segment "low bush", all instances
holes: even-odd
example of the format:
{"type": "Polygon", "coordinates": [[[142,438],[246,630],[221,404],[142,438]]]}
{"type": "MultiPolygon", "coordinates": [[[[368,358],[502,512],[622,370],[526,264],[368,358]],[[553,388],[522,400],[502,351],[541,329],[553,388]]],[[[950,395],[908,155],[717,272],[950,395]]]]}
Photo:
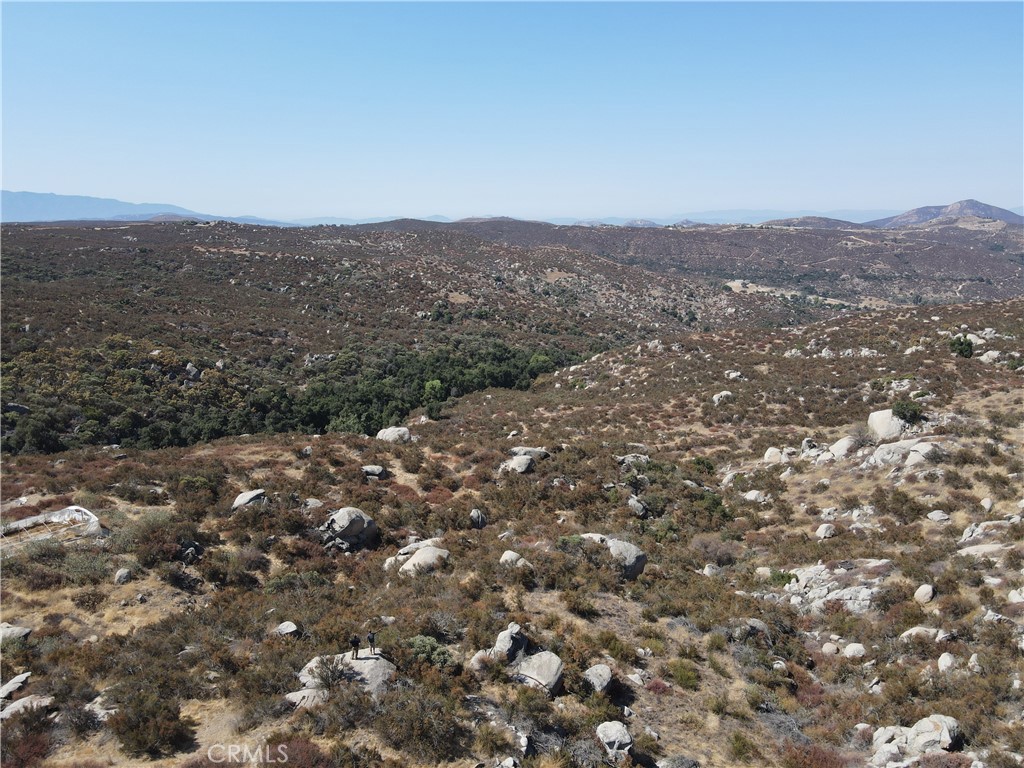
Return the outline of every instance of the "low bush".
{"type": "Polygon", "coordinates": [[[113,696],[118,705],[118,711],[108,719],[107,725],[120,741],[124,752],[133,756],[147,755],[153,757],[172,754],[188,744],[193,739],[193,723],[187,718],[182,718],[178,702],[151,688],[137,688],[115,692],[113,696]]]}

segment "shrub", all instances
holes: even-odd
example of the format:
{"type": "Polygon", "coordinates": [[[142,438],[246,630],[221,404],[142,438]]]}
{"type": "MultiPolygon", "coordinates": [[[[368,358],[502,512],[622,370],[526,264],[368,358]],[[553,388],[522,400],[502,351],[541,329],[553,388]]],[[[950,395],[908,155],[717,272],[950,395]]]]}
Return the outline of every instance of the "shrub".
{"type": "Polygon", "coordinates": [[[970,339],[963,335],[957,335],[950,340],[949,346],[951,351],[956,355],[963,358],[970,358],[973,356],[974,346],[970,339]]]}
{"type": "Polygon", "coordinates": [[[32,768],[43,761],[49,749],[52,724],[47,717],[45,708],[39,707],[25,711],[7,720],[0,734],[0,762],[5,766],[17,766],[21,768],[32,768]]]}
{"type": "Polygon", "coordinates": [[[785,746],[782,752],[782,768],[845,768],[849,765],[849,761],[833,749],[814,744],[796,744],[789,742],[785,746]]]}
{"type": "Polygon", "coordinates": [[[179,703],[174,699],[168,699],[150,687],[121,692],[117,695],[119,710],[107,720],[107,726],[120,739],[123,752],[135,756],[148,755],[154,757],[173,753],[188,743],[193,738],[193,724],[189,719],[181,717],[179,703]]]}
{"type": "Polygon", "coordinates": [[[745,762],[761,756],[760,752],[755,744],[751,739],[741,732],[737,731],[731,735],[729,743],[729,751],[730,755],[733,759],[745,762]]]}
{"type": "Polygon", "coordinates": [[[896,401],[892,404],[892,411],[893,415],[909,424],[914,424],[923,420],[923,409],[920,403],[912,400],[901,399],[896,401]]]}
{"type": "Polygon", "coordinates": [[[394,688],[382,696],[377,706],[374,721],[374,727],[380,737],[391,747],[408,752],[422,761],[435,763],[456,758],[463,754],[466,731],[456,717],[451,704],[422,686],[394,688]]]}
{"type": "Polygon", "coordinates": [[[677,659],[667,663],[668,671],[674,683],[685,690],[698,690],[700,679],[698,668],[692,662],[685,659],[677,659]]]}

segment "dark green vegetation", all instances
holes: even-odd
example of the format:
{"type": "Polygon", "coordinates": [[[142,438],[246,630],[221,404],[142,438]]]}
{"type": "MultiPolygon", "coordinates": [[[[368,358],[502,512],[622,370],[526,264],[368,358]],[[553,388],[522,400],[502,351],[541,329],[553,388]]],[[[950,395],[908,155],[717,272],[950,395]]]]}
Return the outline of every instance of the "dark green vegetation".
{"type": "Polygon", "coordinates": [[[488,387],[525,389],[538,376],[574,359],[558,348],[535,352],[512,348],[500,341],[466,337],[423,353],[392,346],[359,351],[344,348],[333,360],[298,369],[288,354],[278,361],[281,368],[261,369],[246,365],[216,367],[213,361],[199,357],[186,361],[170,350],[153,351],[124,337],[109,337],[97,348],[78,350],[45,348],[23,353],[4,363],[3,400],[26,407],[4,412],[4,450],[53,452],[87,445],[117,444],[147,448],[181,446],[242,433],[351,431],[373,434],[382,427],[396,424],[416,408],[424,407],[436,418],[444,401],[488,387]],[[194,377],[186,366],[195,366],[194,377]]]}

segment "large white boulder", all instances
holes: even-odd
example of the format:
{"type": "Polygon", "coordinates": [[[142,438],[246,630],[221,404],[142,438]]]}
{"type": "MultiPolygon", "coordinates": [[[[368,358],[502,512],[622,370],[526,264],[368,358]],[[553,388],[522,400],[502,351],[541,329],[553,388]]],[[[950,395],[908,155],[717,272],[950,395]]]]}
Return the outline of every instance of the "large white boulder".
{"type": "Polygon", "coordinates": [[[555,654],[549,651],[544,651],[527,657],[518,665],[513,676],[517,681],[545,691],[552,695],[558,692],[561,685],[564,666],[562,660],[555,654]]]}
{"type": "Polygon", "coordinates": [[[499,467],[499,473],[514,472],[520,474],[525,474],[532,471],[535,465],[535,461],[533,457],[528,455],[515,456],[501,463],[499,467]]]}
{"type": "Polygon", "coordinates": [[[347,549],[373,545],[377,542],[378,534],[378,528],[374,519],[358,508],[352,507],[344,507],[332,513],[320,529],[326,546],[347,549]]]}
{"type": "Polygon", "coordinates": [[[899,437],[907,427],[907,423],[895,416],[890,408],[871,413],[868,418],[868,429],[877,440],[891,440],[899,437]]]}
{"type": "Polygon", "coordinates": [[[857,442],[855,438],[851,436],[846,436],[829,446],[829,452],[838,459],[845,458],[856,446],[857,442]]]}
{"type": "Polygon", "coordinates": [[[403,563],[399,570],[399,574],[406,576],[412,576],[432,572],[442,565],[451,556],[449,551],[438,547],[428,546],[415,551],[411,557],[403,563]]]}
{"type": "Polygon", "coordinates": [[[411,434],[408,428],[395,426],[382,429],[376,434],[376,439],[391,443],[408,443],[411,439],[411,434]]]}
{"type": "Polygon", "coordinates": [[[935,592],[934,587],[930,584],[921,584],[914,594],[914,600],[918,603],[922,605],[929,603],[934,597],[935,592]]]}
{"type": "Polygon", "coordinates": [[[616,762],[624,758],[629,752],[634,742],[624,724],[619,721],[606,721],[597,726],[596,733],[610,758],[616,762]]]}
{"type": "Polygon", "coordinates": [[[960,725],[955,718],[937,714],[933,714],[928,717],[918,721],[911,729],[907,737],[907,755],[912,756],[930,752],[946,750],[958,740],[960,733],[960,725]]]}
{"type": "Polygon", "coordinates": [[[231,509],[233,511],[252,502],[259,501],[265,498],[265,489],[260,488],[238,494],[233,503],[231,509]]]}

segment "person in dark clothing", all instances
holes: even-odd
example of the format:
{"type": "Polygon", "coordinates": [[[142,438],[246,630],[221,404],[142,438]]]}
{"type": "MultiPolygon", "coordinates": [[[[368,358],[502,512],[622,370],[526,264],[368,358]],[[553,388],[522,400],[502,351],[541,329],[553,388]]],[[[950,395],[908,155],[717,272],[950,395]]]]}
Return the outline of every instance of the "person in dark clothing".
{"type": "Polygon", "coordinates": [[[372,631],[368,633],[367,638],[370,650],[371,655],[376,655],[375,640],[375,632],[372,631]]]}
{"type": "Polygon", "coordinates": [[[353,635],[350,639],[350,644],[352,648],[352,658],[357,660],[359,652],[359,639],[357,635],[353,635]]]}

